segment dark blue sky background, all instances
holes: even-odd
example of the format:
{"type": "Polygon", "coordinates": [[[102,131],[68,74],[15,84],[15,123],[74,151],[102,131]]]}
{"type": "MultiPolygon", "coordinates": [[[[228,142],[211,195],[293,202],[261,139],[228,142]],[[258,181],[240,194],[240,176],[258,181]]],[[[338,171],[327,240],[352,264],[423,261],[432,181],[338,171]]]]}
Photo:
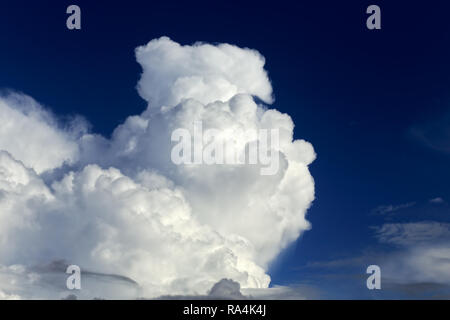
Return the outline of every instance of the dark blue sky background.
{"type": "MultiPolygon", "coordinates": [[[[448,205],[437,208],[427,205],[430,198],[450,199],[449,153],[444,150],[439,132],[432,138],[439,140],[438,147],[431,148],[411,132],[429,130],[450,112],[450,4],[446,1],[312,1],[273,2],[211,1],[204,2],[188,1],[157,3],[153,1],[43,1],[3,0],[0,4],[0,88],[24,92],[50,108],[58,115],[79,114],[87,118],[95,131],[107,136],[128,116],[142,112],[147,107],[135,89],[141,70],[134,57],[134,49],[152,39],[165,35],[182,44],[190,44],[196,41],[223,42],[256,49],[264,55],[276,99],[273,107],[290,115],[296,125],[295,136],[312,142],[319,157],[310,167],[316,182],[316,200],[307,215],[313,227],[274,263],[271,272],[274,284],[311,283],[338,288],[344,280],[323,280],[321,272],[307,266],[312,263],[359,255],[369,249],[383,250],[375,240],[370,226],[382,224],[385,218],[370,213],[380,205],[396,205],[413,202],[418,204],[408,210],[408,221],[434,220],[450,221],[448,205]],[[69,31],[66,27],[66,7],[71,4],[80,5],[82,12],[82,31],[69,31]],[[366,7],[371,4],[380,5],[382,15],[382,30],[369,31],[366,27],[366,7]]],[[[355,283],[356,287],[365,285],[365,279],[356,278],[355,283]]],[[[366,265],[352,271],[364,276],[366,265]]]]}

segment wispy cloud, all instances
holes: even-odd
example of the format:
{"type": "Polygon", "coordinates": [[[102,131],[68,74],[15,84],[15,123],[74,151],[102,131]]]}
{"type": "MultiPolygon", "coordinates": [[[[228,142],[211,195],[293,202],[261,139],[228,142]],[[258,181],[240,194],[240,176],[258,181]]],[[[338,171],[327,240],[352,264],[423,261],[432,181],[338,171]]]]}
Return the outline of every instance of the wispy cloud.
{"type": "Polygon", "coordinates": [[[410,130],[410,135],[425,146],[436,151],[442,152],[450,155],[450,112],[446,111],[448,112],[427,122],[413,126],[410,130]]]}
{"type": "Polygon", "coordinates": [[[390,244],[408,246],[433,242],[441,240],[450,239],[450,224],[432,221],[430,222],[397,223],[387,223],[380,226],[371,227],[376,231],[376,238],[382,243],[386,243],[390,244]]]}
{"type": "Polygon", "coordinates": [[[430,199],[429,202],[435,204],[441,204],[445,202],[443,198],[439,197],[435,197],[437,198],[430,199]]]}
{"type": "Polygon", "coordinates": [[[314,272],[311,277],[315,278],[321,289],[325,280],[321,281],[317,280],[326,276],[330,281],[334,279],[334,287],[339,287],[346,292],[334,291],[331,298],[340,298],[347,293],[352,293],[348,298],[423,299],[447,299],[450,295],[450,224],[436,221],[423,221],[419,222],[389,223],[373,227],[375,239],[384,247],[367,247],[362,254],[325,261],[309,263],[306,267],[314,272]],[[382,277],[382,289],[378,292],[368,292],[365,286],[365,281],[368,277],[365,273],[367,266],[373,264],[380,266],[382,277]],[[354,278],[357,274],[360,278],[354,278]]]}
{"type": "Polygon", "coordinates": [[[376,214],[383,215],[389,214],[400,210],[412,207],[416,205],[416,202],[407,202],[409,203],[405,203],[396,205],[382,205],[372,210],[372,214],[376,214]]]}

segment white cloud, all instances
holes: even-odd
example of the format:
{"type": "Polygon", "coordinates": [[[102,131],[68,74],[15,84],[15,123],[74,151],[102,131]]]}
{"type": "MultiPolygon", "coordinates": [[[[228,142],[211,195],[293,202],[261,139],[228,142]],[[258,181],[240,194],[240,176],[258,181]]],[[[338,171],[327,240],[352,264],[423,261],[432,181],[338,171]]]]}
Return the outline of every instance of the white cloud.
{"type": "Polygon", "coordinates": [[[251,299],[264,300],[306,300],[317,299],[322,295],[319,289],[313,286],[305,285],[293,285],[291,286],[276,286],[268,288],[251,288],[243,289],[242,291],[247,297],[251,299]]]}
{"type": "Polygon", "coordinates": [[[230,279],[222,279],[214,284],[209,291],[207,295],[170,295],[158,297],[155,299],[164,300],[218,300],[222,299],[233,300],[241,300],[248,299],[248,297],[244,296],[241,292],[240,284],[237,282],[230,279]]]}
{"type": "Polygon", "coordinates": [[[10,295],[5,293],[1,291],[0,292],[0,300],[20,300],[20,297],[17,295],[10,295]]]}
{"type": "MultiPolygon", "coordinates": [[[[123,175],[116,169],[103,170],[94,165],[85,167],[81,172],[67,174],[63,180],[56,182],[49,189],[31,172],[10,159],[0,163],[11,163],[7,174],[11,179],[10,188],[3,188],[5,193],[0,205],[2,209],[1,222],[1,245],[0,260],[4,265],[18,264],[28,266],[58,259],[64,259],[87,269],[124,275],[136,280],[148,290],[144,291],[147,296],[159,295],[165,292],[179,293],[207,290],[216,279],[229,276],[246,286],[263,287],[268,285],[269,279],[261,268],[253,263],[253,248],[249,242],[236,236],[222,236],[206,225],[202,225],[193,217],[188,204],[180,191],[166,188],[150,190],[123,175]],[[14,176],[18,176],[23,179],[15,184],[14,176]]],[[[2,153],[2,158],[9,157],[2,153]]]]}
{"type": "MultiPolygon", "coordinates": [[[[267,288],[271,279],[266,273],[268,265],[279,252],[310,226],[304,216],[314,198],[314,182],[307,167],[316,157],[312,145],[302,140],[293,140],[294,124],[289,116],[255,103],[252,94],[267,102],[271,102],[272,90],[264,67],[264,60],[258,52],[229,45],[205,45],[182,46],[166,38],[161,38],[137,49],[136,56],[143,69],[138,91],[149,103],[149,108],[140,115],[132,116],[114,130],[111,140],[79,129],[61,130],[54,119],[32,100],[27,100],[37,112],[28,113],[10,103],[2,107],[24,124],[4,133],[0,161],[0,264],[7,268],[12,265],[21,265],[25,270],[60,259],[92,272],[125,276],[139,283],[139,296],[150,298],[170,294],[204,294],[219,280],[225,278],[237,281],[244,288],[267,288]],[[280,129],[280,170],[274,176],[261,176],[258,165],[214,165],[176,166],[170,161],[171,133],[176,127],[191,130],[193,121],[202,121],[205,128],[230,129],[280,129]],[[47,175],[43,180],[41,172],[58,168],[64,175],[47,175]],[[35,132],[30,135],[25,126],[33,126],[35,132]],[[8,144],[10,135],[18,143],[8,144]],[[47,144],[50,152],[39,152],[47,144]]],[[[40,296],[57,298],[68,294],[60,287],[57,294],[35,289],[23,296],[29,298],[40,296]]],[[[20,295],[23,286],[8,288],[0,281],[0,291],[20,295]]],[[[92,285],[89,290],[83,289],[83,298],[101,295],[92,285]]],[[[240,141],[243,137],[230,135],[223,139],[240,141]]],[[[110,287],[104,291],[112,297],[118,297],[110,287]]]]}

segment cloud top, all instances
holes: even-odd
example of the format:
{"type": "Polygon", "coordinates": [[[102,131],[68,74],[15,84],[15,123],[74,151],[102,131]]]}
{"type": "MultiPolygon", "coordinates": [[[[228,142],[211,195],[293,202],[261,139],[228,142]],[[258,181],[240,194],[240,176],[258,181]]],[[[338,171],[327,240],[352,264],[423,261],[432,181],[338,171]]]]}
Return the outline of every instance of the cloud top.
{"type": "Polygon", "coordinates": [[[244,49],[228,44],[213,45],[200,42],[190,46],[183,46],[165,37],[150,41],[146,46],[141,46],[136,49],[136,56],[143,69],[143,73],[138,85],[139,92],[143,98],[149,102],[150,106],[158,108],[165,106],[173,106],[179,103],[184,99],[192,98],[204,104],[214,102],[218,100],[223,102],[227,101],[240,92],[256,96],[267,103],[272,103],[272,89],[266,72],[263,67],[265,63],[264,59],[256,50],[244,49]]]}

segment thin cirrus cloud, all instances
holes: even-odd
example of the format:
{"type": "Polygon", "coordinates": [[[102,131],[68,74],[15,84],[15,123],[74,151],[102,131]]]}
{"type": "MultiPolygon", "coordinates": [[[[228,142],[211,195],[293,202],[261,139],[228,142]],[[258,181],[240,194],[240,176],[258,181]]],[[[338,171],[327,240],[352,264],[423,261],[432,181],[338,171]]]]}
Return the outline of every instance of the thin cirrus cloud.
{"type": "Polygon", "coordinates": [[[392,282],[398,284],[423,284],[425,283],[443,286],[445,292],[450,292],[450,224],[448,223],[433,221],[422,221],[420,222],[396,223],[385,224],[380,227],[375,228],[377,239],[382,243],[396,246],[399,249],[395,251],[383,262],[384,274],[392,282]]]}
{"type": "Polygon", "coordinates": [[[380,243],[395,247],[393,251],[385,255],[381,262],[384,275],[392,284],[405,285],[415,285],[428,283],[445,286],[445,291],[449,291],[450,285],[450,224],[445,222],[431,221],[421,221],[417,222],[388,223],[372,228],[375,232],[375,236],[380,243]]]}
{"type": "Polygon", "coordinates": [[[433,150],[446,154],[450,154],[450,112],[448,111],[437,118],[424,123],[415,125],[409,130],[409,134],[423,145],[433,150]]]}
{"type": "Polygon", "coordinates": [[[393,213],[400,210],[405,209],[412,207],[416,205],[416,202],[407,202],[409,203],[405,203],[396,205],[385,205],[379,206],[371,211],[374,214],[384,215],[393,213]]]}
{"type": "Polygon", "coordinates": [[[424,222],[394,223],[386,223],[378,227],[372,227],[375,231],[377,239],[382,243],[392,244],[396,245],[407,246],[419,245],[429,243],[433,243],[439,241],[450,240],[450,224],[441,222],[431,221],[426,221],[424,222]]]}
{"type": "Polygon", "coordinates": [[[391,299],[412,298],[427,299],[431,298],[438,299],[447,299],[450,295],[450,223],[434,221],[387,223],[371,228],[378,243],[377,247],[366,247],[361,254],[339,258],[327,261],[310,262],[305,266],[309,271],[320,270],[317,276],[313,274],[309,280],[318,283],[323,283],[325,279],[337,281],[339,288],[345,288],[345,292],[328,292],[330,298],[341,298],[343,294],[348,293],[350,298],[384,298],[391,299]],[[378,265],[381,269],[382,280],[381,289],[374,292],[366,288],[365,283],[367,276],[365,272],[367,267],[373,264],[378,265]],[[379,245],[384,247],[380,250],[379,245]]]}
{"type": "MultiPolygon", "coordinates": [[[[307,141],[293,139],[294,123],[288,115],[255,102],[254,95],[266,103],[273,102],[272,89],[264,64],[264,59],[258,52],[226,44],[212,45],[199,43],[183,46],[163,36],[136,49],[136,57],[143,70],[138,86],[139,93],[148,103],[148,109],[141,114],[131,116],[115,129],[110,140],[89,130],[84,122],[77,118],[64,126],[47,110],[31,98],[20,94],[0,98],[0,278],[0,292],[4,298],[62,298],[66,296],[64,274],[43,271],[37,267],[61,260],[91,271],[81,297],[126,298],[206,294],[220,279],[231,279],[239,283],[243,290],[269,288],[268,266],[286,246],[311,227],[305,216],[314,198],[314,181],[307,166],[316,158],[313,148],[307,141]],[[257,165],[226,166],[215,165],[177,166],[170,161],[170,133],[177,128],[191,129],[194,121],[202,121],[204,128],[231,129],[278,129],[280,133],[280,170],[273,176],[261,176],[257,165]],[[136,283],[126,282],[98,289],[94,284],[99,275],[117,275],[136,283]],[[53,283],[51,290],[44,284],[53,283]]],[[[115,283],[121,279],[108,277],[115,283]]]]}
{"type": "Polygon", "coordinates": [[[437,198],[433,198],[429,200],[430,203],[437,204],[441,204],[445,203],[445,200],[444,199],[440,197],[435,197],[437,198]]]}

